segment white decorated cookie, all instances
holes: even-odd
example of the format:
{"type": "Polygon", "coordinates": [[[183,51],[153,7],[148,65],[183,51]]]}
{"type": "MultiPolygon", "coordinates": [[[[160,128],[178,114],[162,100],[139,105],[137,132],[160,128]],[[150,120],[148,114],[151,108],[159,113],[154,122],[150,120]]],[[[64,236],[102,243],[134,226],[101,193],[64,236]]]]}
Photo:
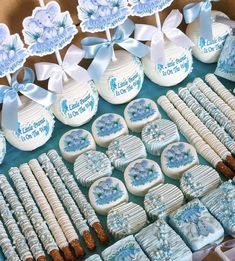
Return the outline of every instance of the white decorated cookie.
{"type": "Polygon", "coordinates": [[[95,140],[98,145],[102,147],[106,147],[107,148],[111,141],[116,138],[122,135],[128,134],[128,130],[127,125],[124,119],[120,115],[112,113],[108,113],[103,115],[96,119],[92,125],[92,133],[95,140]]]}
{"type": "Polygon", "coordinates": [[[141,131],[146,124],[161,117],[158,108],[156,104],[153,100],[145,98],[141,98],[132,101],[127,105],[124,112],[124,116],[128,127],[134,132],[141,132],[141,131]]]}
{"type": "Polygon", "coordinates": [[[111,61],[103,75],[101,79],[97,84],[97,88],[100,95],[107,101],[112,104],[122,104],[128,102],[137,96],[142,87],[144,79],[144,73],[142,64],[140,60],[136,57],[126,51],[121,50],[117,50],[115,53],[117,60],[115,61],[111,61]]]}
{"type": "Polygon", "coordinates": [[[224,13],[217,11],[212,11],[212,21],[213,19],[212,26],[213,40],[210,41],[201,36],[200,29],[200,20],[199,18],[187,26],[186,33],[195,45],[192,49],[193,55],[195,57],[199,60],[205,63],[213,63],[218,61],[219,57],[224,45],[226,38],[230,32],[230,27],[227,25],[217,22],[215,22],[215,19],[216,15],[227,17],[224,13]]]}
{"type": "Polygon", "coordinates": [[[65,124],[73,127],[77,127],[82,125],[86,123],[96,114],[98,106],[98,94],[94,82],[90,80],[89,82],[84,81],[76,82],[70,78],[68,81],[64,83],[63,88],[63,93],[57,95],[57,99],[52,108],[54,114],[58,120],[65,124]]]}
{"type": "Polygon", "coordinates": [[[102,261],[102,260],[98,254],[96,254],[91,256],[88,258],[84,260],[86,261],[102,261]]]}
{"type": "Polygon", "coordinates": [[[168,176],[174,179],[180,179],[183,173],[195,165],[199,164],[199,160],[195,148],[191,145],[187,143],[181,142],[177,142],[167,146],[164,150],[161,155],[161,164],[163,173],[168,176]]]}
{"type": "Polygon", "coordinates": [[[140,206],[134,203],[130,202],[129,203],[125,203],[121,204],[114,208],[109,211],[107,218],[107,226],[109,231],[114,237],[119,238],[125,237],[125,236],[133,234],[137,232],[145,226],[147,222],[147,216],[145,210],[140,206]]]}
{"type": "Polygon", "coordinates": [[[138,137],[131,135],[123,135],[111,142],[106,153],[111,161],[115,168],[121,171],[124,171],[128,164],[137,159],[146,158],[147,154],[143,143],[138,137]]]}
{"type": "Polygon", "coordinates": [[[120,179],[110,177],[106,177],[98,180],[92,184],[89,190],[89,199],[92,206],[95,210],[98,213],[102,215],[107,215],[110,210],[114,207],[121,203],[129,201],[128,200],[128,194],[124,184],[119,180],[120,179]]]}
{"type": "Polygon", "coordinates": [[[217,171],[210,167],[205,165],[199,165],[191,168],[185,172],[183,174],[180,180],[180,187],[185,196],[189,199],[198,198],[200,198],[212,190],[216,189],[221,183],[221,180],[219,175],[217,171]]]}
{"type": "Polygon", "coordinates": [[[160,156],[165,147],[171,143],[176,142],[180,140],[180,138],[177,127],[172,121],[164,119],[159,119],[148,124],[143,128],[142,133],[142,139],[145,145],[147,150],[150,154],[160,156]]]}
{"type": "Polygon", "coordinates": [[[125,183],[127,188],[129,192],[137,196],[143,196],[147,193],[149,189],[161,183],[163,183],[164,179],[161,169],[158,164],[154,161],[146,159],[139,159],[129,164],[125,170],[124,175],[125,183]]]}
{"type": "Polygon", "coordinates": [[[163,220],[161,219],[141,230],[135,237],[137,241],[148,256],[151,260],[158,261],[174,260],[175,261],[192,261],[192,252],[184,242],[180,236],[163,220]]]}
{"type": "Polygon", "coordinates": [[[143,64],[145,73],[150,80],[159,85],[167,87],[176,85],[184,80],[192,70],[192,66],[193,62],[192,58],[191,51],[175,44],[169,40],[165,40],[164,44],[164,48],[166,60],[166,65],[159,64],[155,64],[151,59],[150,54],[141,59],[143,64]]]}
{"type": "Polygon", "coordinates": [[[113,167],[112,169],[111,163],[107,156],[103,153],[98,151],[89,151],[80,155],[76,160],[74,166],[74,174],[79,183],[87,187],[92,186],[90,185],[98,179],[99,179],[103,177],[111,176],[113,167]]]}
{"type": "Polygon", "coordinates": [[[59,145],[62,156],[67,160],[72,163],[75,162],[76,158],[83,153],[90,150],[94,150],[96,149],[96,145],[91,133],[83,129],[74,129],[65,133],[61,138],[59,142],[59,145]]]}
{"type": "Polygon", "coordinates": [[[115,260],[120,261],[120,260],[137,261],[149,261],[149,260],[140,247],[133,236],[131,235],[127,237],[120,240],[111,246],[106,249],[102,252],[102,257],[104,261],[111,261],[115,260]]]}
{"type": "Polygon", "coordinates": [[[178,233],[191,249],[192,251],[196,251],[201,249],[207,245],[218,244],[223,240],[224,236],[224,232],[223,228],[220,224],[209,212],[199,199],[195,199],[191,201],[171,214],[170,213],[169,221],[174,230],[178,233]]]}
{"type": "Polygon", "coordinates": [[[149,190],[149,192],[145,195],[144,202],[144,206],[146,211],[148,215],[152,220],[156,220],[159,218],[164,218],[166,217],[172,212],[183,205],[184,203],[184,198],[183,194],[179,188],[171,184],[161,184],[149,190]]]}
{"type": "Polygon", "coordinates": [[[5,138],[1,130],[0,133],[0,163],[1,165],[3,161],[6,153],[6,143],[5,138]]]}
{"type": "Polygon", "coordinates": [[[18,149],[24,151],[31,151],[45,144],[51,137],[52,133],[54,129],[54,117],[50,111],[39,104],[32,101],[25,97],[21,97],[22,101],[22,105],[19,109],[18,114],[18,127],[17,131],[13,131],[9,129],[3,129],[5,137],[9,143],[18,149]]]}

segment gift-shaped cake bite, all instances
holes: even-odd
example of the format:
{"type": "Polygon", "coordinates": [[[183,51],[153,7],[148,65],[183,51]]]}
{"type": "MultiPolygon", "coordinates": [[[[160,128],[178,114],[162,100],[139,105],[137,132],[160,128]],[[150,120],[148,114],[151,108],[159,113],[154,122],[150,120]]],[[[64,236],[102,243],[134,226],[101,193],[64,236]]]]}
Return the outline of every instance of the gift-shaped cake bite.
{"type": "Polygon", "coordinates": [[[184,198],[183,194],[179,188],[171,184],[161,184],[149,190],[149,192],[145,195],[144,202],[144,206],[146,211],[148,215],[152,220],[156,220],[159,218],[165,218],[172,212],[180,207],[184,204],[184,198]]]}
{"type": "Polygon", "coordinates": [[[124,203],[117,206],[110,210],[107,217],[107,226],[110,232],[113,236],[117,238],[121,238],[135,233],[137,232],[146,225],[147,221],[147,216],[145,210],[140,206],[134,203],[130,202],[128,203],[124,203]]]}
{"type": "Polygon", "coordinates": [[[91,256],[88,258],[84,260],[86,261],[102,261],[101,257],[98,255],[96,254],[91,256]]]}
{"type": "Polygon", "coordinates": [[[101,214],[102,215],[107,215],[110,210],[121,203],[129,201],[128,200],[128,194],[124,184],[119,179],[111,177],[106,177],[98,180],[92,184],[89,190],[89,199],[91,204],[97,213],[101,214]]]}
{"type": "Polygon", "coordinates": [[[123,260],[134,261],[136,260],[147,261],[149,260],[140,247],[133,236],[132,235],[120,240],[102,252],[102,259],[103,257],[104,261],[123,260]]]}
{"type": "Polygon", "coordinates": [[[140,231],[135,237],[137,241],[148,256],[150,260],[157,261],[166,261],[170,260],[175,261],[192,261],[192,252],[187,246],[179,235],[163,220],[159,218],[159,220],[148,226],[140,231]]]}
{"type": "Polygon", "coordinates": [[[104,177],[111,176],[113,168],[110,161],[107,156],[103,153],[98,151],[88,151],[79,156],[76,160],[74,166],[74,172],[75,176],[79,183],[83,185],[84,186],[88,187],[94,182],[100,178],[104,177]]]}
{"type": "Polygon", "coordinates": [[[130,129],[134,132],[141,132],[143,128],[146,124],[155,120],[159,118],[161,118],[157,105],[153,100],[145,98],[139,98],[141,99],[136,99],[130,102],[126,107],[124,112],[124,116],[127,124],[130,129]]]}
{"type": "Polygon", "coordinates": [[[200,162],[198,158],[197,153],[194,147],[188,143],[181,142],[177,142],[167,146],[164,150],[161,155],[161,163],[162,169],[164,174],[174,179],[180,179],[183,173],[184,172],[200,162]]]}
{"type": "Polygon", "coordinates": [[[147,150],[150,154],[160,156],[165,147],[170,144],[174,142],[180,141],[180,137],[176,126],[172,121],[164,119],[158,119],[148,124],[143,128],[142,133],[142,139],[145,145],[147,150]]]}
{"type": "Polygon", "coordinates": [[[210,167],[205,165],[199,165],[191,168],[185,172],[184,172],[182,177],[180,180],[180,187],[185,196],[189,199],[198,198],[202,197],[203,196],[212,190],[217,188],[221,183],[221,180],[219,175],[217,171],[210,167]]]}
{"type": "Polygon", "coordinates": [[[233,237],[235,237],[235,179],[232,180],[234,181],[231,180],[224,183],[218,188],[212,191],[201,199],[201,200],[211,213],[222,225],[227,233],[233,237]]]}
{"type": "Polygon", "coordinates": [[[173,228],[185,241],[193,251],[197,251],[206,246],[212,244],[218,244],[223,240],[224,236],[224,230],[220,223],[213,217],[199,199],[195,199],[182,207],[170,214],[169,219],[170,224],[173,228]]]}

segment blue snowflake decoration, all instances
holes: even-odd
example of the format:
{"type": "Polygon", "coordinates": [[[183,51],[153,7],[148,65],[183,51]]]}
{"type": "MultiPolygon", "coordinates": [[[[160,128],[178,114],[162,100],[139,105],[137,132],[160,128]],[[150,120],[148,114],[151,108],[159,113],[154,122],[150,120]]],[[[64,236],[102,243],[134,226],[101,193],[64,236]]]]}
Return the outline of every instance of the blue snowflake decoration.
{"type": "Polygon", "coordinates": [[[135,122],[140,121],[141,121],[152,116],[156,112],[153,108],[151,104],[147,104],[144,99],[140,99],[132,104],[128,109],[128,113],[131,121],[135,122]]]}
{"type": "Polygon", "coordinates": [[[77,130],[71,132],[65,137],[64,142],[64,150],[67,152],[74,152],[80,150],[82,150],[86,148],[90,145],[89,137],[82,131],[84,130],[77,130]]]}
{"type": "Polygon", "coordinates": [[[120,184],[114,184],[112,180],[113,179],[107,178],[106,180],[99,182],[99,183],[94,189],[94,194],[96,202],[97,205],[101,205],[110,204],[110,203],[115,201],[122,197],[124,194],[119,185],[120,184]]]}
{"type": "Polygon", "coordinates": [[[104,31],[107,29],[114,28],[123,23],[127,18],[129,14],[129,10],[127,0],[79,0],[78,10],[78,14],[79,18],[82,22],[81,23],[81,28],[83,32],[95,32],[104,31]]]}
{"type": "Polygon", "coordinates": [[[8,74],[13,73],[19,69],[23,66],[25,62],[27,57],[29,56],[26,49],[24,47],[23,43],[18,34],[10,35],[10,33],[8,27],[4,24],[0,24],[0,77],[4,77],[8,74]]]}
{"type": "Polygon", "coordinates": [[[68,11],[62,13],[59,4],[53,1],[42,7],[38,7],[33,10],[32,16],[24,19],[23,24],[23,33],[25,41],[29,46],[28,49],[31,55],[35,55],[42,56],[53,53],[55,51],[63,48],[71,42],[77,32],[77,30],[75,26],[68,11]]]}
{"type": "Polygon", "coordinates": [[[185,147],[186,146],[182,143],[177,144],[179,145],[174,145],[169,149],[166,152],[167,162],[167,166],[170,168],[180,168],[178,167],[184,166],[191,163],[194,159],[194,157],[192,154],[190,149],[189,148],[186,152],[185,147]]]}
{"type": "Polygon", "coordinates": [[[147,160],[143,160],[139,163],[137,163],[130,169],[129,176],[131,180],[131,184],[134,186],[139,186],[147,184],[152,182],[158,178],[159,174],[153,164],[152,166],[149,165],[147,160]]]}
{"type": "Polygon", "coordinates": [[[116,133],[123,129],[123,125],[121,123],[119,119],[115,119],[115,116],[111,114],[101,117],[96,123],[96,127],[98,131],[97,134],[98,136],[103,137],[111,135],[116,133]]]}
{"type": "Polygon", "coordinates": [[[159,12],[171,5],[171,3],[174,1],[172,0],[129,0],[129,3],[132,5],[131,10],[131,15],[135,16],[139,16],[141,17],[153,15],[154,13],[159,12]]]}

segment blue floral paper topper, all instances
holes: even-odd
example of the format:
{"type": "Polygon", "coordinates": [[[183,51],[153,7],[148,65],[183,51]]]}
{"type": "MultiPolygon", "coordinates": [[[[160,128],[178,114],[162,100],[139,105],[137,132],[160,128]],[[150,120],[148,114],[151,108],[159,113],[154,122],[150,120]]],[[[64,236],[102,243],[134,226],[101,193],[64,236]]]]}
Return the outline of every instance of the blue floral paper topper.
{"type": "Polygon", "coordinates": [[[57,2],[52,1],[45,6],[35,8],[31,17],[25,18],[23,22],[23,33],[25,41],[29,46],[28,49],[31,55],[35,55],[42,56],[53,53],[55,51],[63,48],[71,42],[77,32],[76,26],[74,25],[71,17],[68,11],[62,13],[60,7],[57,2]]]}
{"type": "Polygon", "coordinates": [[[116,27],[124,22],[127,18],[129,14],[129,10],[127,0],[79,0],[78,10],[78,14],[79,18],[82,22],[81,23],[81,27],[82,31],[87,32],[97,32],[104,31],[107,29],[111,29],[116,27]]]}
{"type": "Polygon", "coordinates": [[[26,49],[24,47],[23,43],[18,34],[10,35],[10,33],[8,27],[4,24],[0,24],[0,77],[4,77],[8,74],[13,73],[19,69],[23,66],[25,62],[27,57],[29,56],[26,49]]]}
{"type": "Polygon", "coordinates": [[[141,17],[153,15],[154,13],[159,12],[166,8],[166,7],[170,6],[173,1],[174,0],[129,0],[129,3],[132,5],[131,10],[131,15],[135,16],[139,16],[141,17]]]}

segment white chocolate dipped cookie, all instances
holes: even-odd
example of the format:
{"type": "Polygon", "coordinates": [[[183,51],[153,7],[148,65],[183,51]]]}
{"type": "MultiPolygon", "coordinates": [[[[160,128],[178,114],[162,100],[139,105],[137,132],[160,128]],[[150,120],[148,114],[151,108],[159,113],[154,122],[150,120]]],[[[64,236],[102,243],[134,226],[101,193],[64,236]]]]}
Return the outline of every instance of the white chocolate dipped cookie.
{"type": "Polygon", "coordinates": [[[128,130],[127,125],[124,119],[124,118],[117,114],[111,113],[106,113],[108,114],[104,114],[96,119],[93,123],[92,126],[92,133],[94,138],[96,142],[99,146],[107,148],[111,141],[118,137],[122,135],[128,134],[128,130]]]}

